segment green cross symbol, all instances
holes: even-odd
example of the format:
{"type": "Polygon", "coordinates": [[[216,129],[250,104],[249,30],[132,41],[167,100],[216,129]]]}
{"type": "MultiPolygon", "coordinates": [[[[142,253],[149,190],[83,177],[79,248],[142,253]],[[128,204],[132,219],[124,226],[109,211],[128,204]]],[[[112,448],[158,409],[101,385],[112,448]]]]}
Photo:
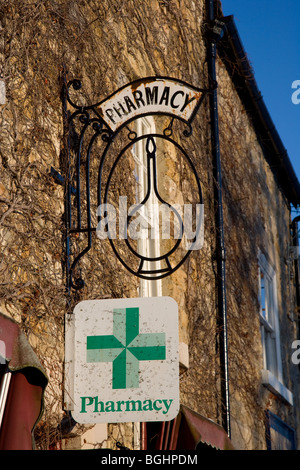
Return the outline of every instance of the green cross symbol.
{"type": "Polygon", "coordinates": [[[112,389],[139,388],[139,361],[166,360],[165,333],[153,333],[139,334],[139,308],[122,308],[113,310],[113,335],[91,336],[87,336],[87,362],[112,362],[113,366],[112,375],[112,389]]]}

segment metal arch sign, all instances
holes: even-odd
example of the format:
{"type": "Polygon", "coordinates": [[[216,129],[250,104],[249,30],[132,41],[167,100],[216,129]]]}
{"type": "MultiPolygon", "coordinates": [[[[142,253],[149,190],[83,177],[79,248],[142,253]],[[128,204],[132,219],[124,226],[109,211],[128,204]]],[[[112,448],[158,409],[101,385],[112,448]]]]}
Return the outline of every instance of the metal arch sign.
{"type": "Polygon", "coordinates": [[[199,106],[204,95],[204,91],[186,84],[182,81],[168,78],[162,78],[154,77],[133,82],[117,91],[104,101],[98,105],[98,110],[106,124],[112,131],[116,131],[119,127],[128,121],[138,116],[145,114],[165,114],[177,117],[187,122],[192,119],[199,106]]]}
{"type": "Polygon", "coordinates": [[[65,388],[67,392],[66,408],[72,410],[72,417],[81,424],[153,421],[167,421],[176,417],[179,411],[179,368],[178,335],[178,305],[171,297],[156,297],[154,298],[112,299],[85,301],[81,302],[75,307],[73,315],[67,320],[66,339],[66,377],[65,388]]]}
{"type": "MultiPolygon", "coordinates": [[[[161,279],[175,272],[185,261],[192,251],[202,249],[204,237],[203,199],[201,186],[195,164],[188,154],[175,132],[176,121],[187,127],[182,132],[183,139],[192,136],[192,123],[204,98],[210,90],[192,86],[179,79],[164,77],[145,77],[125,85],[105,99],[94,104],[85,106],[76,104],[71,97],[73,93],[81,88],[81,81],[73,80],[65,84],[64,110],[70,105],[74,111],[65,116],[70,130],[72,125],[79,135],[74,156],[74,175],[72,182],[69,172],[66,176],[66,227],[67,239],[66,246],[68,271],[67,275],[68,289],[80,290],[85,284],[78,267],[83,257],[92,247],[92,233],[96,232],[98,239],[102,240],[103,236],[108,237],[111,247],[119,261],[129,272],[142,279],[153,280],[161,279]],[[116,209],[108,202],[113,190],[111,183],[118,167],[136,145],[142,148],[146,158],[147,174],[154,176],[148,182],[147,197],[152,187],[159,204],[169,210],[169,215],[174,214],[179,227],[179,235],[174,236],[169,251],[161,253],[155,257],[138,252],[129,241],[132,223],[139,219],[140,211],[127,213],[126,223],[117,243],[115,244],[114,231],[111,227],[111,213],[104,208],[116,209]],[[186,161],[188,170],[194,181],[195,195],[193,202],[196,214],[196,221],[190,219],[188,210],[188,223],[183,223],[183,219],[172,203],[163,199],[158,189],[156,163],[157,157],[165,158],[161,150],[164,143],[173,147],[175,156],[186,161]],[[165,117],[169,119],[156,119],[158,126],[149,131],[135,130],[135,121],[142,117],[157,115],[165,117]],[[81,234],[86,234],[85,246],[73,255],[70,249],[73,234],[81,234]],[[97,158],[97,187],[93,194],[90,190],[90,173],[96,169],[90,164],[93,158],[97,158]],[[92,221],[91,206],[97,204],[97,227],[92,221]],[[85,180],[85,193],[83,197],[82,182],[83,176],[85,180]],[[100,145],[101,151],[95,151],[96,143],[100,145]],[[72,199],[73,193],[77,195],[73,206],[72,199]],[[86,204],[81,203],[84,196],[86,204]],[[82,217],[84,211],[86,216],[82,217]]],[[[145,210],[149,198],[137,202],[138,209],[145,210]]],[[[68,156],[70,165],[72,151],[69,147],[68,156]]],[[[127,196],[121,193],[122,198],[127,196]]]]}

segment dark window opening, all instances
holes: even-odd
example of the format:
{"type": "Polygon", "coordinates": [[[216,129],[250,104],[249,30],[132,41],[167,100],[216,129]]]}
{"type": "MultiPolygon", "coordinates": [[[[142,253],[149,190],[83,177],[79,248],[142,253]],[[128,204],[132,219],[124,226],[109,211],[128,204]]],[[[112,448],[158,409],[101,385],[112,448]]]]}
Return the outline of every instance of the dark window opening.
{"type": "Polygon", "coordinates": [[[271,412],[266,410],[266,436],[267,450],[296,450],[295,437],[295,431],[278,417],[271,412]]]}

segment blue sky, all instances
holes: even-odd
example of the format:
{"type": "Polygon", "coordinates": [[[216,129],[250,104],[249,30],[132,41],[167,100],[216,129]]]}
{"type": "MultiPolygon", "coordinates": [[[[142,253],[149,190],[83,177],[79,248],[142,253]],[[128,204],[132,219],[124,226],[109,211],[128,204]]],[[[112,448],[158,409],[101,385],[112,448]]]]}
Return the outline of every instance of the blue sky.
{"type": "Polygon", "coordinates": [[[296,173],[300,182],[300,104],[293,104],[291,97],[296,90],[292,88],[292,83],[300,78],[300,0],[221,0],[222,2],[224,16],[233,15],[241,39],[250,62],[254,70],[255,77],[258,87],[261,92],[275,126],[287,151],[296,173]]]}

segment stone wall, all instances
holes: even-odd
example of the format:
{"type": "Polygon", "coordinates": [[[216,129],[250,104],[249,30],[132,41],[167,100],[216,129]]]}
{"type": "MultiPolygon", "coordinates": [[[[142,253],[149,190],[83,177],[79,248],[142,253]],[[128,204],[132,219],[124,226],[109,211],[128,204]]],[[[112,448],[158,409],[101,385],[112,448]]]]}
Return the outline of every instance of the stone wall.
{"type": "Polygon", "coordinates": [[[247,115],[224,67],[219,60],[218,67],[220,130],[223,170],[223,190],[225,213],[225,238],[227,257],[227,281],[230,354],[229,358],[232,396],[232,409],[233,439],[237,446],[260,449],[265,447],[265,439],[263,421],[263,411],[269,409],[293,428],[298,421],[298,392],[296,387],[298,371],[291,361],[291,344],[296,335],[296,322],[292,321],[295,302],[292,279],[289,270],[290,225],[291,221],[290,208],[283,190],[278,186],[276,174],[277,168],[273,169],[266,160],[251,124],[251,116],[247,115]],[[262,353],[258,313],[258,251],[264,253],[276,271],[282,359],[284,385],[294,393],[294,406],[292,407],[274,395],[261,385],[262,353]]]}

